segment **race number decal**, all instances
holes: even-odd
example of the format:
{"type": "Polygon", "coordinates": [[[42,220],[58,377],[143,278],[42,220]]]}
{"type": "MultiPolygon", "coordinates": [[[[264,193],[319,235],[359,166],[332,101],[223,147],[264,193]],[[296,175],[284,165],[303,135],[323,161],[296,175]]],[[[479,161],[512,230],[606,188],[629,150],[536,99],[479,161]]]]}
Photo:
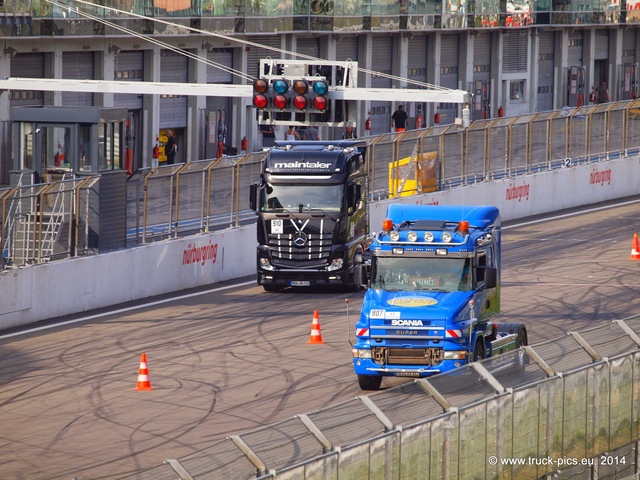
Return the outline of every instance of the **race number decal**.
{"type": "Polygon", "coordinates": [[[370,319],[400,319],[400,312],[388,311],[384,309],[371,309],[370,314],[370,319]]]}
{"type": "Polygon", "coordinates": [[[281,219],[274,219],[272,220],[271,221],[271,233],[274,234],[283,234],[283,220],[281,219]]]}

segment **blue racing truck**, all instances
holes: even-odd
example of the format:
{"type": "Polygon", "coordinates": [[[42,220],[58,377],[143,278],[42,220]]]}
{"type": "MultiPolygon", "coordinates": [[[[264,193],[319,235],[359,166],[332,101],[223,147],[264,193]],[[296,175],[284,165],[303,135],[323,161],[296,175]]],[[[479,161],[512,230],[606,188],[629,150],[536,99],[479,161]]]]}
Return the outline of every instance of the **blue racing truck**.
{"type": "Polygon", "coordinates": [[[367,287],[359,320],[356,325],[356,341],[353,347],[353,366],[362,390],[378,390],[383,376],[423,377],[451,370],[467,363],[496,355],[527,344],[527,331],[522,323],[497,323],[491,320],[500,312],[500,276],[501,224],[499,210],[492,206],[448,206],[390,205],[381,230],[371,238],[368,261],[360,254],[356,259],[355,278],[357,284],[367,287]]]}

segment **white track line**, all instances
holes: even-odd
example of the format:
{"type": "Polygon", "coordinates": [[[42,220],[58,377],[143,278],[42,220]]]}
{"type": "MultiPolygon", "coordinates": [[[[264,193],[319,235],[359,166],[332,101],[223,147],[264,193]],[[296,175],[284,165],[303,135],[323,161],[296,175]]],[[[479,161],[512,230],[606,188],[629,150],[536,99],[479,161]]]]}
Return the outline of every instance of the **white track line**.
{"type": "MultiPolygon", "coordinates": [[[[239,283],[203,291],[164,299],[150,302],[134,306],[87,316],[75,319],[29,329],[4,335],[0,335],[0,340],[13,337],[25,335],[36,332],[87,321],[107,316],[150,307],[189,298],[243,286],[252,285],[256,284],[255,280],[247,282],[239,283]]],[[[503,229],[514,228],[584,214],[612,208],[639,203],[640,199],[633,200],[585,210],[581,210],[576,212],[549,217],[542,218],[537,220],[519,223],[503,227],[503,229]]]]}

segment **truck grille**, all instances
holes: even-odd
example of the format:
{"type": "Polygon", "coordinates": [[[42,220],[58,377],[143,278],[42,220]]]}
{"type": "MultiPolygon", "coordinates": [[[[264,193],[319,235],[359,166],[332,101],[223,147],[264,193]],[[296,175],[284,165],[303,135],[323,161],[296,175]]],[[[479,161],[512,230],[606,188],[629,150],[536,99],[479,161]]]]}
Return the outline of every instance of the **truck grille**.
{"type": "Polygon", "coordinates": [[[274,263],[284,266],[319,266],[326,265],[330,257],[335,222],[327,221],[323,219],[310,219],[301,224],[297,224],[292,220],[285,221],[283,226],[284,232],[278,234],[268,233],[268,243],[274,263]]]}
{"type": "Polygon", "coordinates": [[[269,246],[271,250],[272,258],[284,261],[288,260],[297,263],[305,261],[310,261],[327,260],[330,254],[332,241],[331,236],[325,237],[318,235],[308,235],[305,245],[301,247],[296,246],[293,242],[293,235],[269,235],[269,246]]]}
{"type": "Polygon", "coordinates": [[[444,358],[444,350],[441,348],[428,348],[410,349],[382,347],[373,347],[372,354],[373,361],[377,364],[384,365],[388,364],[397,365],[423,365],[432,366],[441,363],[444,358]]]}

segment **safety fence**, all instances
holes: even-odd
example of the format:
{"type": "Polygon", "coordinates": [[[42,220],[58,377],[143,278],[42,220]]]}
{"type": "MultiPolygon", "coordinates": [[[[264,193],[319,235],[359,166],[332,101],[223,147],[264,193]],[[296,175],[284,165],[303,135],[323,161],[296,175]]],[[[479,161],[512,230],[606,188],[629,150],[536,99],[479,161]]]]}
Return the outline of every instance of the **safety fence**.
{"type": "MultiPolygon", "coordinates": [[[[578,164],[604,161],[640,152],[640,100],[564,109],[523,116],[476,121],[467,128],[454,124],[364,138],[369,176],[369,195],[371,201],[445,189],[507,177],[515,178],[522,175],[578,164]]],[[[79,206],[73,217],[66,217],[77,225],[99,224],[100,237],[91,248],[58,248],[62,254],[55,257],[41,254],[39,245],[19,254],[22,260],[16,261],[18,242],[15,217],[28,213],[42,222],[43,216],[38,216],[43,197],[66,196],[66,192],[52,186],[61,180],[36,187],[19,183],[18,188],[0,189],[2,233],[0,237],[1,267],[7,268],[84,255],[101,253],[108,229],[123,229],[110,232],[111,236],[127,238],[122,244],[112,243],[112,247],[125,248],[156,241],[224,229],[251,222],[256,218],[249,209],[248,186],[259,179],[265,151],[243,155],[196,161],[141,170],[128,178],[123,175],[121,188],[110,177],[108,189],[102,176],[91,188],[89,208],[79,206]],[[26,195],[33,199],[28,212],[22,198],[26,195]],[[101,217],[111,214],[114,222],[101,221],[101,217]],[[126,215],[125,224],[114,220],[126,215]],[[125,211],[120,213],[123,202],[125,211]]],[[[65,203],[54,198],[53,204],[65,203]]],[[[35,237],[35,241],[44,241],[43,237],[35,237]]]]}
{"type": "Polygon", "coordinates": [[[640,315],[603,325],[471,364],[443,374],[413,381],[376,393],[365,395],[275,424],[232,436],[201,451],[130,476],[125,480],[195,479],[199,480],[282,479],[290,480],[333,479],[339,480],[374,479],[386,480],[471,479],[537,479],[549,475],[561,479],[623,479],[638,473],[638,443],[640,436],[640,315]]]}

